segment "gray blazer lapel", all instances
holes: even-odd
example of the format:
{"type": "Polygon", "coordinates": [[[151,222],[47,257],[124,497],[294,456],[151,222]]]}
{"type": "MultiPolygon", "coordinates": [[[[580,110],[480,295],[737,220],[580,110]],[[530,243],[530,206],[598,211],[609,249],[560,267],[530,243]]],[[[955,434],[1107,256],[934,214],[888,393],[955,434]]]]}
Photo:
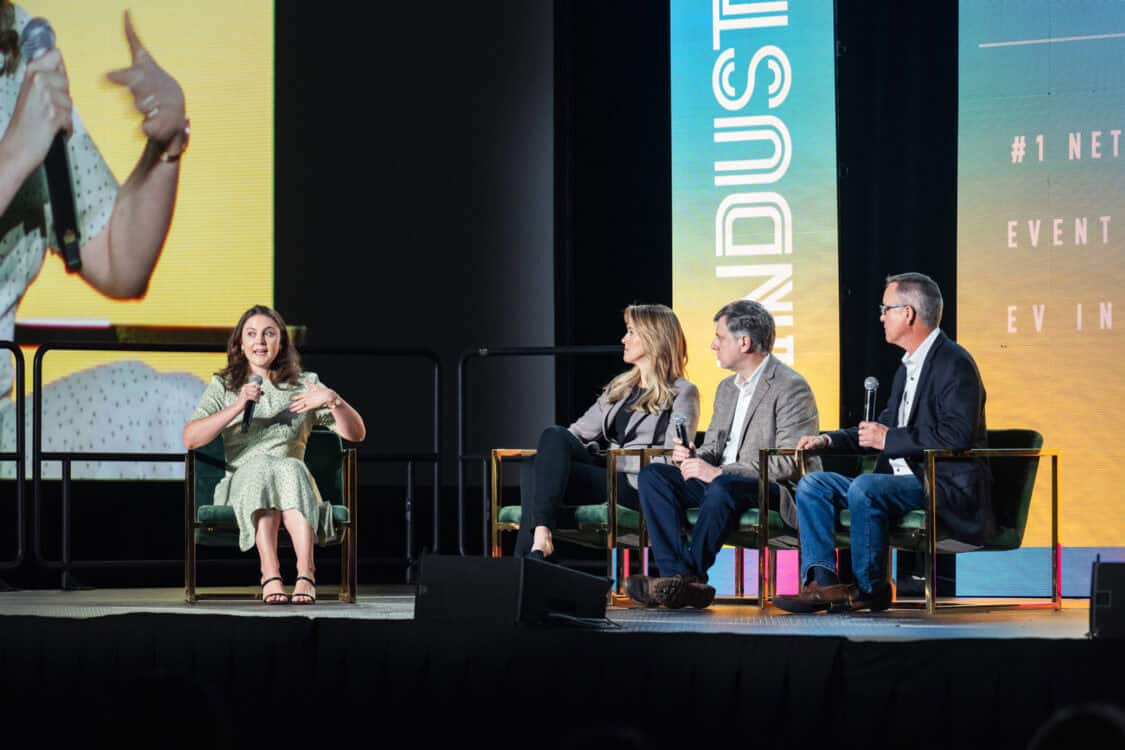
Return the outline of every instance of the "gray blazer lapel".
{"type": "Polygon", "coordinates": [[[741,447],[746,438],[746,434],[752,422],[756,410],[771,387],[771,382],[775,373],[777,360],[771,356],[765,365],[766,369],[764,370],[751,398],[743,424],[739,441],[739,453],[741,453],[741,447]]]}
{"type": "Polygon", "coordinates": [[[624,399],[610,404],[603,419],[602,428],[602,436],[608,442],[608,437],[611,423],[615,418],[617,413],[624,404],[624,399]]]}
{"type": "Polygon", "coordinates": [[[738,389],[733,383],[733,379],[729,378],[722,381],[720,395],[721,399],[717,405],[716,410],[721,418],[717,423],[721,426],[716,435],[716,452],[721,455],[732,429],[734,413],[737,405],[738,389]]]}
{"type": "Polygon", "coordinates": [[[641,420],[648,416],[648,413],[639,410],[635,410],[631,412],[624,434],[617,436],[624,446],[624,438],[631,433],[641,420]]]}

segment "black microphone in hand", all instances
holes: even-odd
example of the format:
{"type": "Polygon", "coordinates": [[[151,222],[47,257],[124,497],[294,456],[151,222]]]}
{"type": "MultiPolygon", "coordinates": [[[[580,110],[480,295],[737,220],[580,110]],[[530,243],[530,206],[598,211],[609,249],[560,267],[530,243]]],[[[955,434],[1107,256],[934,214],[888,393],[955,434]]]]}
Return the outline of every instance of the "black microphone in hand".
{"type": "Polygon", "coordinates": [[[675,428],[677,436],[684,447],[689,449],[689,453],[691,457],[695,457],[695,449],[690,447],[690,441],[687,434],[686,425],[688,420],[685,415],[677,413],[673,413],[671,417],[671,421],[675,428]]]}
{"type": "MultiPolygon", "coordinates": [[[[76,214],[76,208],[67,155],[65,132],[59,131],[55,135],[44,162],[52,220],[54,225],[57,249],[62,252],[68,272],[75,272],[81,270],[81,260],[79,250],[80,239],[76,214]]],[[[44,18],[32,18],[23,29],[20,40],[21,56],[26,65],[55,49],[55,35],[49,23],[44,18]]]]}
{"type": "Polygon", "coordinates": [[[875,417],[876,393],[880,382],[874,376],[869,376],[864,380],[865,396],[864,421],[868,422],[873,421],[875,417]]]}
{"type": "MultiPolygon", "coordinates": [[[[243,418],[241,428],[242,433],[248,432],[256,405],[256,401],[251,400],[246,402],[244,409],[243,418]]],[[[261,375],[253,374],[248,377],[247,382],[259,384],[263,382],[261,375]]]]}

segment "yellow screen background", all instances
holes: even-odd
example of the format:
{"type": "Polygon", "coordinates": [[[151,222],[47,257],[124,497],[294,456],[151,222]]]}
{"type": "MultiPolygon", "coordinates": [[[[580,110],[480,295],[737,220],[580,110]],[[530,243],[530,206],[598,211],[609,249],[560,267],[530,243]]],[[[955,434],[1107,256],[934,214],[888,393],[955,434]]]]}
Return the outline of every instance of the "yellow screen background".
{"type": "MultiPolygon", "coordinates": [[[[140,113],[135,110],[128,90],[105,80],[105,72],[129,65],[132,57],[124,33],[124,11],[129,8],[137,34],[157,63],[178,80],[184,91],[192,130],[190,148],[182,159],[180,187],[172,227],[146,296],[138,301],[109,300],[88,286],[79,276],[67,274],[60,257],[51,253],[19,306],[16,320],[98,320],[116,324],[163,326],[232,326],[243,310],[255,303],[273,304],[273,205],[274,7],[268,0],[147,0],[79,2],[72,0],[27,0],[20,4],[29,14],[46,18],[52,25],[69,74],[71,94],[78,113],[120,184],[128,177],[144,147],[140,113]]],[[[220,355],[127,355],[161,370],[189,371],[206,380],[224,362],[220,355]]],[[[96,355],[59,352],[45,358],[45,382],[106,361],[124,358],[119,354],[96,355]]]]}

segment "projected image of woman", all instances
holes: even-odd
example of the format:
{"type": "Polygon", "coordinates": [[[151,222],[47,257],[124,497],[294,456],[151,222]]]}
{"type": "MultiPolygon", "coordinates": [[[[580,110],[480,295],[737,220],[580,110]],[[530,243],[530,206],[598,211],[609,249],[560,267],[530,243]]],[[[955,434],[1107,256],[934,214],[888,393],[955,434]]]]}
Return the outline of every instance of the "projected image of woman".
{"type": "Polygon", "coordinates": [[[222,434],[228,471],[215,490],[214,504],[231,506],[236,514],[242,551],[257,547],[261,565],[262,600],[269,605],[290,603],[281,575],[277,546],[279,527],[284,525],[293,543],[297,558],[297,576],[292,595],[292,604],[315,603],[314,541],[323,545],[337,536],[330,505],[321,499],[317,487],[303,460],[309,434],[315,425],[328,427],[347,440],[358,442],[365,438],[365,426],[361,416],[333,390],[321,384],[315,373],[301,371],[299,357],[280,315],[269,307],[255,306],[243,313],[228,342],[227,367],[213,377],[183,432],[183,445],[190,450],[204,446],[222,434]],[[243,413],[248,402],[256,402],[249,430],[242,432],[243,413]]]}
{"type": "MultiPolygon", "coordinates": [[[[127,13],[123,24],[131,64],[106,74],[109,81],[128,90],[148,141],[133,171],[120,187],[76,114],[69,92],[68,72],[59,48],[25,62],[20,57],[20,36],[30,19],[27,12],[5,0],[0,0],[0,340],[13,340],[17,306],[40,271],[49,245],[58,253],[52,219],[59,212],[51,207],[43,164],[56,133],[64,132],[80,239],[81,274],[85,281],[107,297],[123,299],[143,298],[169,230],[179,182],[181,156],[188,145],[188,127],[183,90],[142,45],[127,13]]],[[[183,405],[185,413],[199,393],[201,383],[190,375],[159,375],[142,363],[124,362],[78,373],[48,387],[43,395],[44,413],[67,412],[46,422],[45,441],[54,450],[176,450],[178,425],[162,425],[159,414],[183,405]],[[103,396],[111,382],[118,387],[113,400],[103,396]],[[86,405],[80,415],[76,407],[86,405]]],[[[0,351],[0,446],[13,451],[15,427],[14,407],[8,398],[14,381],[8,354],[0,351]]],[[[76,466],[76,475],[88,475],[87,466],[76,466]]]]}
{"type": "MultiPolygon", "coordinates": [[[[561,507],[606,502],[605,451],[615,448],[672,447],[676,431],[671,418],[673,414],[682,415],[688,435],[694,436],[699,416],[699,390],[683,377],[687,361],[686,339],[674,311],[663,305],[632,305],[624,311],[623,361],[633,367],[614,378],[584,415],[566,429],[560,426],[549,427],[540,435],[534,460],[525,460],[521,467],[521,492],[522,514],[515,555],[546,559],[554,554],[552,532],[558,524],[561,507]]],[[[619,459],[618,502],[630,508],[638,508],[637,481],[641,459],[632,456],[619,459]]]]}

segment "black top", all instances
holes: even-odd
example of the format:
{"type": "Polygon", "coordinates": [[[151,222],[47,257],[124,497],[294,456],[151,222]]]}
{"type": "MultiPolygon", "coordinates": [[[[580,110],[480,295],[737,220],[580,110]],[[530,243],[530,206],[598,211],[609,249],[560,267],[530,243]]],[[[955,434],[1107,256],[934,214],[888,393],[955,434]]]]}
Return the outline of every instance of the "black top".
{"type": "Polygon", "coordinates": [[[626,433],[629,421],[633,413],[633,405],[640,396],[640,389],[634,386],[626,397],[621,407],[617,412],[608,432],[607,436],[612,444],[620,446],[627,442],[626,433]]]}

